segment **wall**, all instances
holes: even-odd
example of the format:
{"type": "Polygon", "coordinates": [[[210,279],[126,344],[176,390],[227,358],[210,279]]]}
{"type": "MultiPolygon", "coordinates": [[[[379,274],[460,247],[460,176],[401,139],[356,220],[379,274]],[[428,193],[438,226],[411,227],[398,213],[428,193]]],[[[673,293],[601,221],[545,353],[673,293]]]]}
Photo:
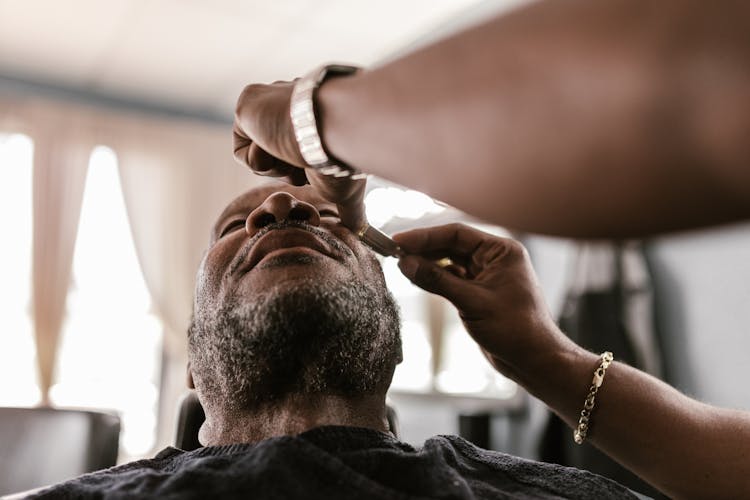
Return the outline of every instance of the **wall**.
{"type": "MultiPolygon", "coordinates": [[[[665,358],[665,379],[680,390],[701,401],[721,406],[750,410],[750,394],[746,382],[750,377],[750,272],[750,224],[744,223],[713,229],[685,233],[654,239],[646,243],[646,257],[651,271],[655,295],[655,320],[665,358]]],[[[553,315],[559,314],[568,277],[568,267],[574,252],[574,245],[568,240],[535,236],[526,241],[553,315]]],[[[535,439],[536,424],[526,436],[530,439],[535,439]]],[[[527,442],[526,449],[534,450],[527,442]]]]}
{"type": "MultiPolygon", "coordinates": [[[[655,290],[656,321],[666,359],[666,378],[679,389],[705,402],[750,410],[750,394],[744,381],[750,380],[750,265],[750,224],[738,224],[721,228],[686,233],[655,239],[647,243],[646,251],[655,290]]],[[[527,241],[553,313],[558,313],[567,276],[565,270],[572,253],[572,245],[567,241],[549,238],[534,237],[527,241]]]]}
{"type": "Polygon", "coordinates": [[[750,410],[750,391],[747,387],[750,371],[750,224],[741,224],[728,227],[656,240],[649,245],[648,256],[654,277],[657,305],[657,325],[664,334],[663,346],[667,355],[667,375],[675,386],[700,400],[718,405],[750,410]]]}

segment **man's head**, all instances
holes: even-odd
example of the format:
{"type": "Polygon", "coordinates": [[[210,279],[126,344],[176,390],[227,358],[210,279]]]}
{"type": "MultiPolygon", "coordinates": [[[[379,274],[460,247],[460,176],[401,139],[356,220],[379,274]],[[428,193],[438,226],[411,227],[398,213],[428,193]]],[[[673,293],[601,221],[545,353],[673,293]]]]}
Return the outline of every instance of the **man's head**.
{"type": "Polygon", "coordinates": [[[386,288],[382,272],[375,256],[338,219],[336,206],[317,196],[313,188],[274,183],[250,190],[230,203],[214,225],[209,246],[198,272],[194,316],[189,333],[189,355],[191,375],[207,412],[226,414],[251,410],[277,402],[289,396],[324,394],[354,398],[386,392],[396,364],[402,360],[397,306],[386,288]]]}

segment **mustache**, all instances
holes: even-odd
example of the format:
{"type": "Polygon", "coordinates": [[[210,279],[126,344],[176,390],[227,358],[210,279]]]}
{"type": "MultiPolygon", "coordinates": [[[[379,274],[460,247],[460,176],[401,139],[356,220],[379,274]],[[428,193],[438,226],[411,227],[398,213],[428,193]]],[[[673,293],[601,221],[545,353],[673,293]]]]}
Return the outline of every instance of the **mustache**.
{"type": "Polygon", "coordinates": [[[292,228],[301,229],[309,232],[321,239],[336,251],[342,254],[351,255],[353,254],[352,250],[331,234],[305,221],[291,220],[281,220],[283,221],[271,223],[261,228],[241,249],[235,258],[228,272],[230,274],[234,274],[242,265],[258,240],[271,231],[292,228]]]}

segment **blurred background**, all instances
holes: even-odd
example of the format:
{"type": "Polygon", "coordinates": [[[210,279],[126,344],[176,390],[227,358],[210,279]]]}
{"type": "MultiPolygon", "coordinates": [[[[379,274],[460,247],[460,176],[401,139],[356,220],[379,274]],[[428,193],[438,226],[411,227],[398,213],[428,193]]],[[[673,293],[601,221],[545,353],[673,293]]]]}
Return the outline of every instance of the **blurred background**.
{"type": "MultiPolygon", "coordinates": [[[[72,0],[66,1],[0,0],[0,225],[2,229],[0,297],[0,406],[7,408],[76,408],[112,413],[120,418],[118,463],[150,455],[174,442],[177,402],[185,392],[186,330],[191,312],[194,277],[213,220],[228,201],[259,181],[232,160],[231,125],[235,101],[245,84],[295,78],[322,62],[340,61],[369,67],[523,3],[518,1],[456,0],[364,1],[338,0],[219,1],[177,0],[72,0]]],[[[497,234],[511,234],[528,245],[551,309],[571,335],[595,351],[613,347],[615,354],[706,402],[750,410],[748,353],[750,349],[750,225],[745,224],[639,242],[575,242],[490,227],[422,194],[373,177],[367,199],[368,217],[386,231],[460,220],[497,234]]],[[[402,307],[405,361],[398,369],[390,397],[399,417],[402,439],[418,445],[434,433],[460,433],[480,445],[536,459],[542,458],[595,469],[600,460],[569,454],[560,443],[571,438],[551,420],[545,407],[504,378],[494,374],[463,331],[455,311],[441,299],[426,295],[402,278],[392,258],[383,261],[387,278],[402,307]]],[[[0,440],[19,435],[20,426],[0,415],[0,440]]],[[[5,466],[14,461],[15,449],[0,441],[5,466]]],[[[0,477],[0,494],[22,488],[0,477]]]]}

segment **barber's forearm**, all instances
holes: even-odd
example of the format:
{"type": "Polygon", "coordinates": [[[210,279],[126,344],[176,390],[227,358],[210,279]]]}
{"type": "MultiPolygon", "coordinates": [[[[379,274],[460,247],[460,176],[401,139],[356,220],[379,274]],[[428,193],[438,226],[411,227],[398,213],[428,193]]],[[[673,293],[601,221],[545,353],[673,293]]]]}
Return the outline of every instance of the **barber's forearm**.
{"type": "MultiPolygon", "coordinates": [[[[712,407],[693,400],[660,381],[626,365],[615,362],[607,370],[604,382],[597,396],[588,437],[591,442],[653,485],[675,498],[736,498],[750,496],[750,414],[712,407]]],[[[526,381],[530,392],[544,401],[572,427],[576,426],[593,373],[599,362],[597,355],[582,351],[566,353],[546,362],[535,371],[545,374],[526,381]]]]}
{"type": "MultiPolygon", "coordinates": [[[[452,225],[417,229],[394,235],[394,239],[409,254],[401,259],[399,267],[407,278],[422,289],[443,296],[455,305],[467,331],[499,372],[515,381],[558,413],[572,429],[576,426],[591,384],[594,372],[601,362],[599,354],[589,352],[574,343],[553,323],[524,247],[512,240],[493,236],[462,225],[452,225]],[[434,259],[449,256],[454,263],[470,263],[463,273],[458,266],[453,272],[436,264],[434,259]]],[[[665,492],[678,497],[750,497],[750,414],[719,409],[694,401],[656,379],[616,361],[609,366],[596,399],[588,438],[608,454],[665,492]]]]}
{"type": "Polygon", "coordinates": [[[678,228],[688,219],[694,224],[719,222],[750,215],[750,175],[744,167],[750,159],[750,153],[736,137],[750,128],[747,107],[750,103],[750,69],[739,45],[738,24],[750,24],[741,15],[742,5],[722,4],[723,11],[737,10],[738,21],[724,28],[725,45],[715,42],[717,25],[732,15],[716,15],[713,8],[699,16],[694,2],[612,1],[579,0],[572,2],[541,2],[357,76],[330,80],[319,91],[324,140],[335,156],[363,170],[427,192],[486,220],[520,229],[573,236],[631,235],[678,228]],[[707,130],[706,116],[717,125],[707,130]],[[713,78],[695,76],[706,71],[713,78]],[[710,103],[720,104],[720,110],[710,108],[710,103]],[[726,61],[714,65],[714,56],[726,61]]]}

